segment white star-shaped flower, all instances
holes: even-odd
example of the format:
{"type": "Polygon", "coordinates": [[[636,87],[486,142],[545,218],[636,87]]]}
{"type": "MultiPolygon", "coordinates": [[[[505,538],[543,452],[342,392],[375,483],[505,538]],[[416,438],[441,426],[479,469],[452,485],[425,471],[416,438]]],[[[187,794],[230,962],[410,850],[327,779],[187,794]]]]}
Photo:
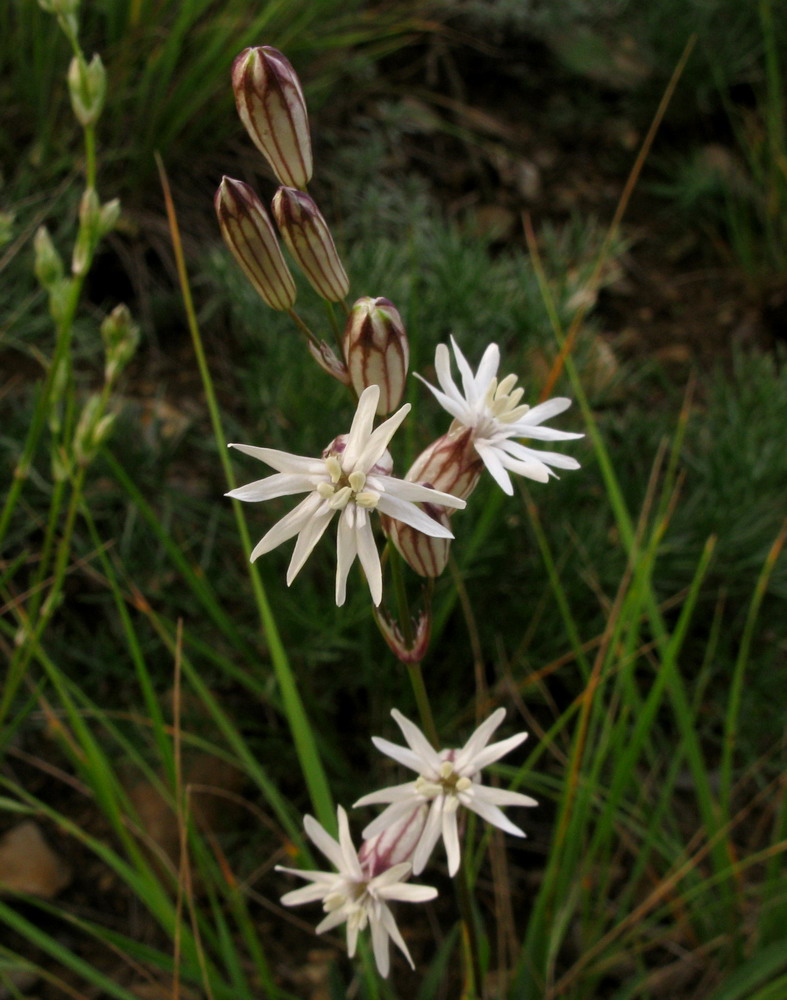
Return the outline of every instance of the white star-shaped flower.
{"type": "Polygon", "coordinates": [[[359,932],[370,926],[376,964],[381,976],[386,977],[390,968],[389,937],[398,946],[414,969],[414,964],[388,905],[389,901],[424,902],[437,897],[437,889],[429,886],[407,884],[405,880],[411,872],[411,864],[407,862],[396,864],[373,877],[362,863],[352,842],[346,813],[340,805],[337,810],[339,837],[338,842],[313,818],[307,815],[303,821],[306,833],[318,849],[327,857],[338,871],[332,872],[301,870],[277,866],[277,870],[287,872],[307,880],[310,884],[285,894],[280,901],[287,906],[295,906],[320,900],[327,915],[316,927],[316,933],[322,933],[346,922],[348,954],[354,956],[359,932]]]}
{"type": "Polygon", "coordinates": [[[508,805],[533,806],[538,802],[526,795],[481,784],[480,771],[510,752],[527,738],[525,731],[488,746],[488,741],[505,717],[505,709],[500,708],[479,726],[461,749],[435,750],[417,726],[394,708],[391,713],[403,734],[409,747],[403,747],[377,737],[372,740],[378,750],[419,774],[418,779],[365,795],[354,806],[391,803],[363,832],[365,838],[373,837],[394,823],[419,803],[429,803],[429,811],[423,832],[413,855],[413,873],[417,875],[423,870],[436,843],[442,835],[447,855],[449,873],[453,876],[459,868],[460,854],[457,814],[460,807],[469,809],[491,824],[513,835],[523,837],[527,834],[506,817],[499,807],[508,805]]]}
{"type": "Polygon", "coordinates": [[[444,409],[454,417],[452,428],[464,426],[472,429],[474,448],[490,473],[506,494],[513,495],[513,486],[508,472],[514,472],[540,482],[546,482],[553,473],[550,468],[575,469],[581,467],[575,459],[555,452],[535,450],[515,439],[525,438],[549,441],[582,438],[582,434],[561,431],[542,426],[543,422],[564,411],[572,404],[568,398],[557,397],[532,407],[519,403],[525,390],[516,387],[517,377],[512,374],[498,381],[497,374],[500,361],[499,347],[493,343],[487,346],[475,375],[452,336],[451,343],[461,377],[463,393],[452,378],[450,352],[444,343],[436,348],[435,367],[440,390],[416,374],[431,391],[444,409]]]}
{"type": "Polygon", "coordinates": [[[229,445],[260,460],[277,470],[276,474],[231,491],[226,495],[243,501],[263,501],[282,496],[305,493],[309,495],[267,532],[254,548],[250,557],[252,561],[294,536],[298,536],[286,577],[289,586],[338,511],[336,603],[341,606],[345,602],[347,576],[356,556],[361,560],[375,606],[382,600],[382,570],[370,520],[371,511],[376,510],[433,537],[452,538],[451,532],[421,510],[415,503],[424,502],[462,509],[466,502],[445,493],[392,477],[392,461],[386,447],[411,407],[407,403],[373,431],[373,423],[379,397],[379,387],[373,384],[362,392],[349,433],[334,440],[320,458],[309,458],[267,448],[238,444],[229,445]]]}

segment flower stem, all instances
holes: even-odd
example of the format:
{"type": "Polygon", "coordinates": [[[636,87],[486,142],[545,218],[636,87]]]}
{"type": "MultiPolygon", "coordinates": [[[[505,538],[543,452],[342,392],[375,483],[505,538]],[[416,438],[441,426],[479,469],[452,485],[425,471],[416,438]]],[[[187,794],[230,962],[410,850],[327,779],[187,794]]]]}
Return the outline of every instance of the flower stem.
{"type": "Polygon", "coordinates": [[[471,882],[470,863],[467,852],[462,852],[460,868],[456,883],[457,899],[461,917],[462,944],[465,969],[465,981],[462,993],[462,1000],[476,1000],[482,994],[483,982],[478,937],[473,908],[473,887],[471,882]]]}

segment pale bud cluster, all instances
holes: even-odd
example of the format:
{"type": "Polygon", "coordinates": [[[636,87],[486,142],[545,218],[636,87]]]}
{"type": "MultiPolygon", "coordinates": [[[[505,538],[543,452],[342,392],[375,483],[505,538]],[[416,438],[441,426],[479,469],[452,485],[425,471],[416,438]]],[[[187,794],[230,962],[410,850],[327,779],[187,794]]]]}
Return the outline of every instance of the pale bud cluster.
{"type": "Polygon", "coordinates": [[[98,120],[103,109],[106,92],[106,74],[99,54],[94,54],[89,64],[80,55],[73,58],[69,67],[67,78],[72,108],[75,116],[83,127],[94,126],[98,120]]]}

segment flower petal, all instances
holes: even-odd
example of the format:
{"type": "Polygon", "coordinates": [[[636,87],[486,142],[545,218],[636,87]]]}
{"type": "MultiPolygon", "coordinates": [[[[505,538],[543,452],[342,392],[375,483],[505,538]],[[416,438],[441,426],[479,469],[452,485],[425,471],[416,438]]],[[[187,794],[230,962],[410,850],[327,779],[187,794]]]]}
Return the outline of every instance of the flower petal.
{"type": "Polygon", "coordinates": [[[357,555],[357,538],[355,530],[353,513],[355,509],[355,504],[348,504],[340,515],[337,532],[337,565],[335,599],[337,606],[342,606],[346,598],[346,584],[349,571],[357,555]]]}
{"type": "Polygon", "coordinates": [[[447,493],[443,492],[415,483],[387,476],[379,476],[375,477],[384,487],[386,496],[392,496],[398,499],[415,502],[427,502],[457,509],[465,509],[466,501],[447,493]]]}
{"type": "Polygon", "coordinates": [[[357,407],[349,433],[347,434],[345,448],[340,458],[342,468],[345,473],[353,471],[361,454],[365,447],[371,434],[380,392],[379,386],[371,385],[364,389],[359,398],[357,407]]]}
{"type": "Polygon", "coordinates": [[[521,732],[504,740],[497,742],[486,747],[475,754],[469,764],[477,771],[500,759],[525,741],[528,735],[526,732],[521,732]]]}
{"type": "Polygon", "coordinates": [[[448,810],[444,809],[442,816],[442,835],[446,851],[449,875],[454,876],[459,869],[461,857],[458,832],[457,813],[454,809],[448,810]]]}
{"type": "Polygon", "coordinates": [[[502,723],[505,718],[506,712],[505,708],[499,707],[482,723],[475,729],[462,748],[458,750],[454,759],[454,765],[457,770],[464,772],[468,766],[473,766],[474,771],[480,769],[475,763],[475,757],[486,745],[494,732],[502,723]]]}
{"type": "Polygon", "coordinates": [[[303,456],[293,455],[279,450],[242,444],[232,443],[227,446],[233,448],[243,453],[259,459],[278,471],[286,473],[297,473],[307,475],[317,475],[324,474],[325,470],[324,460],[303,456]]]}
{"type": "Polygon", "coordinates": [[[408,719],[395,708],[390,711],[392,717],[402,732],[409,746],[422,762],[423,770],[427,772],[431,769],[435,775],[439,772],[441,758],[422,732],[412,721],[408,719]]]}
{"type": "Polygon", "coordinates": [[[399,521],[409,525],[417,530],[431,537],[448,538],[453,538],[453,533],[411,502],[383,494],[378,502],[377,507],[381,512],[399,521]]]}
{"type": "Polygon", "coordinates": [[[356,540],[358,556],[364,571],[371,593],[373,604],[378,607],[382,599],[383,584],[381,563],[367,511],[359,507],[356,512],[356,540]]]}
{"type": "Polygon", "coordinates": [[[258,502],[303,492],[314,490],[314,477],[296,473],[279,473],[226,492],[225,496],[247,502],[258,502]]]}
{"type": "Polygon", "coordinates": [[[299,533],[287,572],[286,581],[289,587],[322,536],[335,513],[326,503],[322,508],[318,508],[299,533]]]}
{"type": "Polygon", "coordinates": [[[343,857],[341,847],[337,841],[329,835],[319,822],[310,815],[305,815],[304,820],[304,828],[307,835],[314,844],[328,859],[338,871],[342,871],[343,857]]]}
{"type": "Polygon", "coordinates": [[[411,409],[410,404],[404,404],[400,409],[381,424],[372,432],[360,455],[354,465],[362,471],[367,471],[379,460],[386,450],[391,439],[411,409]]]}
{"type": "Polygon", "coordinates": [[[521,837],[526,837],[526,833],[507,818],[505,815],[498,807],[483,799],[474,796],[465,806],[491,824],[510,834],[521,837]]]}
{"type": "Polygon", "coordinates": [[[412,861],[413,865],[413,874],[418,875],[422,872],[441,834],[442,812],[442,806],[443,800],[441,796],[434,799],[430,808],[421,838],[414,852],[412,861]]]}
{"type": "Polygon", "coordinates": [[[539,424],[567,410],[571,405],[571,399],[564,397],[555,397],[539,404],[529,410],[527,414],[516,423],[539,424]]]}
{"type": "Polygon", "coordinates": [[[494,446],[483,440],[479,439],[475,441],[475,449],[489,472],[504,492],[510,496],[514,493],[513,486],[504,466],[499,450],[494,446]]]}
{"type": "MultiPolygon", "coordinates": [[[[421,774],[424,769],[424,762],[420,756],[408,748],[402,747],[383,738],[377,737],[372,737],[372,741],[374,745],[379,751],[396,760],[405,766],[421,774]]],[[[434,775],[438,771],[434,769],[434,775]]]]}
{"type": "Polygon", "coordinates": [[[270,529],[257,544],[251,553],[250,561],[254,562],[259,556],[270,551],[300,532],[324,502],[322,498],[317,493],[311,493],[270,529]]]}

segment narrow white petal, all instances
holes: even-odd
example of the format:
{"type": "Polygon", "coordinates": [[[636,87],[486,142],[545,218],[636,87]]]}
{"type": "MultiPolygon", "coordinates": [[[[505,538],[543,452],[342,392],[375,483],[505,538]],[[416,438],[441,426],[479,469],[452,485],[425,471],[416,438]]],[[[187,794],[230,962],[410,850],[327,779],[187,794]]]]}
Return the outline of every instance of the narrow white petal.
{"type": "Polygon", "coordinates": [[[386,490],[386,496],[392,496],[398,499],[416,502],[427,502],[457,509],[465,509],[466,501],[452,495],[415,483],[387,476],[377,477],[386,490]]]}
{"type": "Polygon", "coordinates": [[[304,818],[304,828],[309,838],[314,844],[331,862],[339,872],[342,868],[343,858],[341,848],[338,842],[332,837],[327,832],[318,821],[308,814],[304,818]]]}
{"type": "Polygon", "coordinates": [[[380,890],[378,894],[387,900],[394,900],[408,902],[424,902],[429,901],[437,897],[438,893],[437,889],[433,887],[422,885],[412,885],[408,883],[399,882],[394,885],[380,890]]]}
{"type": "Polygon", "coordinates": [[[556,397],[533,407],[518,423],[539,424],[563,412],[570,407],[572,402],[569,398],[561,397],[556,397]]]}
{"type": "Polygon", "coordinates": [[[504,453],[499,454],[506,468],[510,471],[526,477],[538,482],[546,483],[553,474],[547,465],[536,459],[532,458],[522,461],[516,459],[504,453]]]}
{"type": "Polygon", "coordinates": [[[442,812],[442,796],[434,799],[429,811],[422,835],[413,855],[413,874],[418,875],[422,872],[441,834],[442,812]]]}
{"type": "Polygon", "coordinates": [[[521,732],[506,739],[490,745],[477,753],[468,763],[477,771],[500,759],[521,744],[527,739],[527,733],[521,732]]]}
{"type": "Polygon", "coordinates": [[[432,746],[420,729],[395,708],[391,710],[391,715],[401,730],[409,746],[421,760],[425,771],[432,769],[435,774],[439,769],[441,760],[437,752],[432,746]]]}
{"type": "Polygon", "coordinates": [[[482,440],[476,440],[475,448],[487,469],[504,492],[510,496],[514,494],[513,486],[501,458],[502,454],[496,447],[482,440]]]}
{"type": "Polygon", "coordinates": [[[319,885],[310,884],[291,891],[281,897],[280,902],[285,906],[297,906],[323,900],[330,891],[330,888],[325,885],[319,885]]]}
{"type": "Polygon", "coordinates": [[[354,957],[357,945],[359,927],[353,922],[348,922],[347,927],[347,945],[348,955],[350,958],[354,957]]]}
{"type": "Polygon", "coordinates": [[[411,502],[383,494],[380,498],[377,506],[380,511],[395,519],[411,526],[417,530],[431,537],[454,538],[453,533],[411,502]]]}
{"type": "Polygon", "coordinates": [[[536,800],[522,793],[517,792],[486,785],[474,785],[472,789],[472,796],[475,800],[480,799],[499,806],[514,806],[531,807],[539,805],[536,800]]]}
{"type": "Polygon", "coordinates": [[[346,584],[349,571],[357,555],[357,540],[353,522],[349,519],[353,516],[354,505],[348,505],[339,517],[337,535],[337,565],[335,598],[337,606],[343,606],[346,596],[346,584]]]}
{"type": "MultiPolygon", "coordinates": [[[[464,745],[457,753],[454,760],[454,764],[457,770],[463,771],[469,764],[473,764],[476,756],[487,744],[492,735],[505,719],[506,710],[501,707],[495,711],[475,729],[464,745]]],[[[476,765],[473,770],[479,770],[476,765]]]]}
{"type": "Polygon", "coordinates": [[[318,494],[311,493],[270,529],[257,544],[251,554],[250,559],[253,563],[260,555],[270,551],[300,532],[313,516],[315,512],[324,502],[318,494]]]}
{"type": "Polygon", "coordinates": [[[392,914],[388,908],[384,906],[382,908],[381,919],[387,933],[396,945],[405,956],[412,969],[415,968],[414,964],[406,945],[399,931],[392,914]]]}
{"type": "MultiPolygon", "coordinates": [[[[414,782],[410,781],[401,784],[387,787],[363,796],[353,803],[353,808],[374,804],[391,803],[398,803],[403,813],[412,808],[421,801],[414,789],[414,782]]],[[[365,839],[369,836],[365,830],[363,835],[365,839]]]]}
{"type": "Polygon", "coordinates": [[[454,381],[451,371],[451,359],[448,347],[444,344],[439,344],[436,349],[435,354],[435,370],[439,384],[444,393],[448,395],[453,399],[457,401],[462,398],[454,381]]]}
{"type": "Polygon", "coordinates": [[[294,455],[275,449],[232,443],[227,446],[234,448],[245,454],[252,456],[264,462],[279,472],[312,475],[324,473],[325,469],[323,460],[310,457],[294,455]]]}
{"type": "Polygon", "coordinates": [[[292,582],[324,533],[335,512],[326,503],[323,508],[317,510],[304,526],[298,537],[287,572],[286,580],[288,587],[292,582]]]}
{"type": "Polygon", "coordinates": [[[383,584],[382,577],[382,571],[379,554],[374,539],[368,513],[360,507],[356,514],[356,543],[359,559],[363,568],[371,593],[373,604],[378,607],[382,599],[383,584]]]}
{"type": "Polygon", "coordinates": [[[382,914],[380,913],[377,918],[371,921],[371,929],[373,950],[376,964],[379,974],[385,979],[389,974],[390,962],[388,932],[382,920],[382,914]]]}
{"type": "Polygon", "coordinates": [[[500,361],[500,354],[498,346],[494,343],[490,343],[486,349],[483,355],[475,376],[474,380],[477,391],[477,399],[482,397],[486,392],[492,379],[497,375],[500,361]]]}
{"type": "Polygon", "coordinates": [[[522,829],[511,822],[497,806],[473,796],[472,800],[467,804],[467,807],[489,823],[497,827],[510,834],[521,837],[526,837],[526,833],[522,829]]]}
{"type": "Polygon", "coordinates": [[[453,417],[465,425],[472,426],[473,422],[473,415],[466,402],[460,395],[457,390],[454,390],[458,398],[455,399],[433,386],[425,379],[417,373],[413,374],[430,390],[437,400],[440,405],[453,417]]]}
{"type": "Polygon", "coordinates": [[[346,472],[352,471],[355,467],[359,457],[367,444],[372,428],[380,393],[379,386],[373,385],[365,388],[360,397],[350,430],[347,436],[345,449],[340,458],[342,469],[346,472]]]}
{"type": "MultiPolygon", "coordinates": [[[[362,835],[365,841],[387,830],[412,809],[412,799],[392,802],[383,812],[364,828],[362,835]]],[[[377,803],[362,802],[364,805],[377,803]]]]}
{"type": "Polygon", "coordinates": [[[531,448],[516,441],[507,440],[497,445],[501,450],[515,459],[528,463],[534,463],[552,465],[556,467],[576,469],[580,467],[576,459],[556,452],[537,450],[531,448]]]}
{"type": "MultiPolygon", "coordinates": [[[[400,763],[420,774],[426,770],[423,759],[411,750],[400,746],[380,737],[372,737],[372,741],[374,745],[379,751],[396,760],[400,763]]],[[[433,774],[436,774],[438,768],[433,768],[433,774]]]]}
{"type": "Polygon", "coordinates": [[[338,806],[337,811],[339,830],[339,841],[343,862],[339,869],[342,873],[359,881],[363,879],[363,873],[357,853],[352,841],[347,814],[342,806],[338,806]]]}
{"type": "Polygon", "coordinates": [[[344,908],[340,908],[330,913],[316,926],[315,931],[317,934],[321,934],[345,922],[347,918],[347,914],[344,908]]]}
{"type": "Polygon", "coordinates": [[[573,440],[583,438],[584,434],[580,433],[563,431],[548,427],[537,425],[530,425],[525,419],[506,426],[507,435],[538,440],[573,440]]]}
{"type": "Polygon", "coordinates": [[[442,817],[442,834],[447,856],[449,875],[454,876],[458,870],[460,865],[461,855],[459,841],[457,821],[457,812],[454,810],[448,811],[444,809],[442,817]]]}
{"type": "Polygon", "coordinates": [[[399,862],[373,878],[369,883],[369,889],[373,896],[382,896],[384,892],[400,882],[411,873],[411,865],[408,860],[407,862],[399,862]]]}
{"type": "Polygon", "coordinates": [[[303,492],[312,491],[315,485],[314,477],[290,473],[278,473],[227,492],[225,496],[247,502],[260,502],[287,495],[291,495],[303,492]]]}
{"type": "Polygon", "coordinates": [[[411,409],[410,404],[404,404],[400,409],[374,430],[356,462],[356,466],[364,472],[373,466],[384,453],[391,439],[411,409]]]}
{"type": "Polygon", "coordinates": [[[331,886],[340,876],[333,872],[329,872],[313,870],[296,869],[280,865],[276,865],[274,870],[297,876],[311,882],[321,882],[325,886],[331,886]]]}

